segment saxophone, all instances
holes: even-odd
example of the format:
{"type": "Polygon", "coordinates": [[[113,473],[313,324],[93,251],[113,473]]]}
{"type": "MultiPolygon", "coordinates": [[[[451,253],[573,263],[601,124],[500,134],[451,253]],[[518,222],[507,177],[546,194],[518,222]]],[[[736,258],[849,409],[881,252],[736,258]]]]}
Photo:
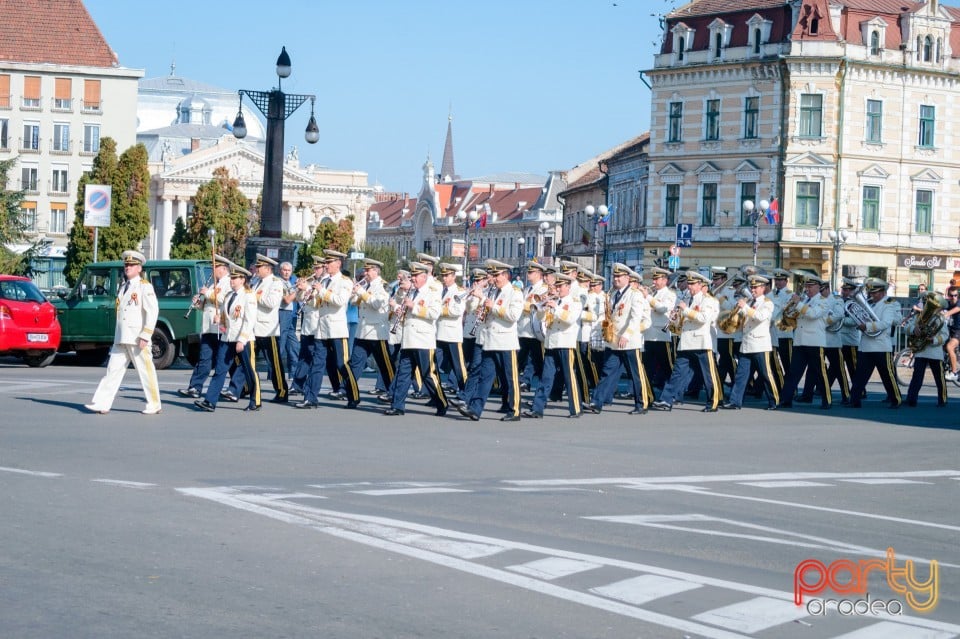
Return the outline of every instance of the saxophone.
{"type": "Polygon", "coordinates": [[[605,343],[614,344],[616,330],[613,318],[613,302],[609,294],[606,297],[606,301],[604,318],[601,323],[602,336],[605,343]]]}
{"type": "Polygon", "coordinates": [[[920,352],[932,344],[935,337],[941,329],[944,321],[940,314],[941,306],[935,293],[929,292],[926,296],[923,308],[916,319],[913,330],[907,339],[907,347],[914,353],[920,352]]]}

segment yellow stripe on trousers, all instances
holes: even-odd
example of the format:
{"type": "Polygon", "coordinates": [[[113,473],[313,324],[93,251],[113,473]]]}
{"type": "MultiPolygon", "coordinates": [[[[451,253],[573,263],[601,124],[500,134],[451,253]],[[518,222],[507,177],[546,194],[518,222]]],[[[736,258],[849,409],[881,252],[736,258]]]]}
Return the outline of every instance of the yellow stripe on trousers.
{"type": "Polygon", "coordinates": [[[574,407],[574,414],[578,414],[581,412],[580,391],[576,374],[574,368],[575,363],[573,351],[580,352],[575,348],[568,351],[567,362],[567,377],[570,381],[570,388],[568,388],[569,397],[572,399],[574,407]]]}

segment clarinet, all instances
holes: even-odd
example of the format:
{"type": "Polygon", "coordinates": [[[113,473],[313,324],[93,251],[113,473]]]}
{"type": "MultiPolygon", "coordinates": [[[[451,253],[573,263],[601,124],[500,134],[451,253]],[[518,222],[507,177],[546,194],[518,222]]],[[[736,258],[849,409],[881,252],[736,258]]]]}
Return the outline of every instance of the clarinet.
{"type": "MultiPolygon", "coordinates": [[[[485,304],[481,302],[475,314],[475,322],[470,332],[470,337],[475,337],[479,326],[486,321],[489,310],[485,304]]],[[[485,300],[493,299],[497,289],[495,284],[491,284],[487,286],[485,300]]]]}
{"type": "Polygon", "coordinates": [[[412,299],[412,293],[416,290],[412,285],[395,312],[394,321],[390,331],[390,333],[396,335],[404,321],[407,309],[404,302],[409,299],[412,299]]]}

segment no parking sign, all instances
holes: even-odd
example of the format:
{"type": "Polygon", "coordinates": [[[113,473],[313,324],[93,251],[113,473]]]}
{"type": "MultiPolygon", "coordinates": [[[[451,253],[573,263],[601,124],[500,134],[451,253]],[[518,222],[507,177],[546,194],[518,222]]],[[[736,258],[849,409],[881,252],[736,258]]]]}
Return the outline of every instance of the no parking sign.
{"type": "Polygon", "coordinates": [[[111,219],[112,187],[108,185],[99,185],[89,184],[85,186],[84,199],[84,226],[93,227],[110,227],[111,219]]]}

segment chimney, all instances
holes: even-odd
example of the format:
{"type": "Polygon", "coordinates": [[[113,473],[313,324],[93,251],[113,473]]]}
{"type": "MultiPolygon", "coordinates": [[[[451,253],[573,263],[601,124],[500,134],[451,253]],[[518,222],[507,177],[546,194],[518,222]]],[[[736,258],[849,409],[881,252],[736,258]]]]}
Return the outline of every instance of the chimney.
{"type": "Polygon", "coordinates": [[[489,186],[489,194],[493,195],[495,188],[493,183],[490,183],[489,186]]]}

